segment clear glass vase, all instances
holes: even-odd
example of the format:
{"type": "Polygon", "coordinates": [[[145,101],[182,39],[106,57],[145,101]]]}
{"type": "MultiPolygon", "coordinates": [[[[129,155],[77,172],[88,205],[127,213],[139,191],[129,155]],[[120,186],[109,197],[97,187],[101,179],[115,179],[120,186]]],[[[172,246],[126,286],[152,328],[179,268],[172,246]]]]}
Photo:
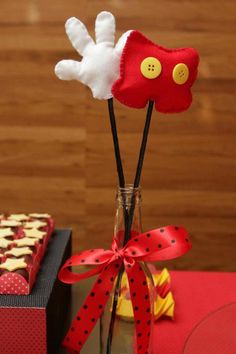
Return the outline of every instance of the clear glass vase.
{"type": "MultiPolygon", "coordinates": [[[[129,287],[125,270],[122,268],[114,283],[113,292],[111,292],[110,297],[104,312],[100,320],[100,354],[129,354],[137,353],[136,342],[135,328],[134,324],[133,311],[130,298],[129,287]]],[[[130,237],[136,236],[142,232],[141,211],[141,188],[136,188],[134,189],[132,185],[129,185],[124,188],[119,188],[116,195],[117,207],[115,216],[114,235],[121,249],[126,241],[127,235],[126,228],[127,230],[128,215],[133,212],[133,216],[131,228],[130,237]]],[[[143,262],[139,264],[141,265],[146,275],[150,294],[151,325],[150,340],[150,344],[148,354],[153,354],[152,350],[154,314],[154,300],[156,295],[151,273],[150,272],[148,266],[143,262]]]]}

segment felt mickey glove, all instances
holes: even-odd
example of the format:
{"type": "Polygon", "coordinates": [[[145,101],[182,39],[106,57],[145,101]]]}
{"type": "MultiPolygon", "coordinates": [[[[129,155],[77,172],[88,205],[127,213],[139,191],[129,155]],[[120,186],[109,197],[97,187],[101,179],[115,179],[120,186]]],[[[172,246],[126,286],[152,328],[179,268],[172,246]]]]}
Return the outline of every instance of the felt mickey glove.
{"type": "Polygon", "coordinates": [[[92,39],[83,23],[75,17],[68,19],[65,25],[66,32],[73,46],[82,57],[82,61],[67,60],[63,60],[58,63],[55,68],[55,72],[59,79],[64,80],[77,80],[88,86],[91,90],[94,98],[101,99],[108,99],[112,97],[111,88],[113,84],[119,77],[119,73],[120,57],[127,38],[131,31],[125,32],[120,38],[114,47],[115,31],[115,18],[111,13],[103,11],[96,17],[95,28],[96,42],[92,39]]]}

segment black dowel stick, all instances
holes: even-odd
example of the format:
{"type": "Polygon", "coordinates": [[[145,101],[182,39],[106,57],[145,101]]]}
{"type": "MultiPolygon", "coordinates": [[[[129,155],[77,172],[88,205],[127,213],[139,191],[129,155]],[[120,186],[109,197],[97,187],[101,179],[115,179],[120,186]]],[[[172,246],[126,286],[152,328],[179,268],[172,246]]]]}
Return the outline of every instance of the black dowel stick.
{"type": "Polygon", "coordinates": [[[147,111],[146,120],[144,128],[142,141],[140,150],[138,162],[136,170],[136,173],[134,181],[134,188],[136,188],[139,186],[141,177],[142,170],[144,159],[146,148],[148,137],[151,120],[153,108],[154,101],[149,101],[148,109],[147,111]]]}
{"type": "MultiPolygon", "coordinates": [[[[125,180],[122,163],[120,152],[118,135],[117,130],[113,104],[113,98],[109,98],[111,99],[108,99],[108,106],[110,122],[113,140],[116,162],[117,170],[119,182],[119,187],[121,188],[125,188],[125,180]]],[[[124,215],[125,229],[127,228],[129,215],[128,214],[128,209],[126,209],[125,200],[125,196],[123,196],[122,195],[125,208],[124,209],[124,215]]]]}
{"type": "MultiPolygon", "coordinates": [[[[117,170],[119,182],[119,187],[124,189],[125,185],[125,180],[123,170],[122,162],[120,154],[119,142],[118,137],[115,117],[113,104],[113,100],[111,97],[108,101],[108,108],[111,128],[114,148],[116,161],[117,170]]],[[[114,293],[114,297],[113,301],[111,317],[110,321],[109,328],[107,343],[106,353],[109,354],[111,353],[112,340],[114,328],[116,313],[117,306],[122,277],[124,270],[123,264],[118,274],[117,280],[114,293]]],[[[128,209],[126,209],[125,200],[125,195],[124,197],[124,216],[125,230],[128,229],[129,222],[129,218],[128,209]]]]}
{"type": "Polygon", "coordinates": [[[116,162],[117,170],[119,181],[119,186],[122,188],[126,187],[125,186],[125,180],[123,170],[121,157],[120,152],[118,136],[117,131],[115,116],[114,111],[113,102],[113,98],[109,98],[111,99],[108,99],[108,106],[110,122],[113,140],[114,149],[115,153],[116,162]]]}
{"type": "MultiPolygon", "coordinates": [[[[151,120],[154,102],[153,101],[149,101],[145,124],[143,132],[143,136],[141,145],[139,155],[134,181],[133,188],[138,188],[138,187],[140,183],[143,165],[145,154],[148,137],[151,120]]],[[[131,199],[131,204],[129,214],[129,219],[128,226],[125,231],[125,244],[127,243],[130,237],[130,233],[132,225],[134,213],[135,205],[135,194],[133,190],[133,195],[131,199]]]]}
{"type": "MultiPolygon", "coordinates": [[[[133,187],[134,189],[138,187],[140,182],[145,153],[151,120],[154,102],[150,100],[148,107],[145,124],[144,128],[142,141],[140,149],[139,156],[133,187]]],[[[122,276],[124,271],[124,265],[122,265],[118,275],[115,290],[111,318],[108,336],[106,353],[111,354],[112,339],[114,327],[116,312],[117,305],[122,276]]],[[[123,247],[127,243],[130,237],[130,234],[133,218],[135,206],[135,196],[134,192],[131,201],[131,205],[129,214],[126,209],[124,210],[125,224],[125,231],[124,242],[123,247]]],[[[112,134],[115,133],[118,141],[118,138],[116,129],[114,112],[113,105],[113,101],[109,102],[108,100],[109,108],[109,113],[112,126],[112,134]]],[[[116,140],[113,135],[114,145],[116,140]]],[[[118,163],[117,165],[117,170],[119,175],[118,163]]],[[[119,149],[119,143],[118,146],[119,149]]],[[[117,154],[116,157],[117,160],[117,154]]],[[[121,165],[122,168],[122,162],[121,165]]]]}

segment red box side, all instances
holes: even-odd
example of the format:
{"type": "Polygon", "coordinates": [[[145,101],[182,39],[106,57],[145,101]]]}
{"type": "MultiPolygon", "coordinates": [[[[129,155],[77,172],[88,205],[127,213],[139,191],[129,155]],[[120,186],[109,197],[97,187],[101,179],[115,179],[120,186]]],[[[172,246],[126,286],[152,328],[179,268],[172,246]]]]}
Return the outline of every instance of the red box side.
{"type": "Polygon", "coordinates": [[[46,323],[46,313],[44,308],[26,308],[2,307],[0,310],[0,354],[42,354],[47,352],[46,323]]]}

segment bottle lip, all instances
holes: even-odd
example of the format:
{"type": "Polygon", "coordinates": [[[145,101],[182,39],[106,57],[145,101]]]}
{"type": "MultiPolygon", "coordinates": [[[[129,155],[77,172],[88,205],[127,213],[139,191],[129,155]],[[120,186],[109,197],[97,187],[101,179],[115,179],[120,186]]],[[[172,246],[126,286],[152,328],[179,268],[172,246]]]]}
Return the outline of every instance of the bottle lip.
{"type": "Polygon", "coordinates": [[[134,189],[133,184],[126,184],[125,187],[119,187],[118,185],[118,192],[123,193],[134,193],[136,194],[137,192],[141,192],[141,188],[142,190],[141,186],[135,187],[134,189]]]}
{"type": "Polygon", "coordinates": [[[132,203],[133,197],[134,199],[136,204],[141,202],[141,186],[140,186],[136,188],[133,187],[133,184],[128,184],[123,188],[118,187],[117,194],[117,199],[120,205],[126,206],[129,207],[132,203]]]}

